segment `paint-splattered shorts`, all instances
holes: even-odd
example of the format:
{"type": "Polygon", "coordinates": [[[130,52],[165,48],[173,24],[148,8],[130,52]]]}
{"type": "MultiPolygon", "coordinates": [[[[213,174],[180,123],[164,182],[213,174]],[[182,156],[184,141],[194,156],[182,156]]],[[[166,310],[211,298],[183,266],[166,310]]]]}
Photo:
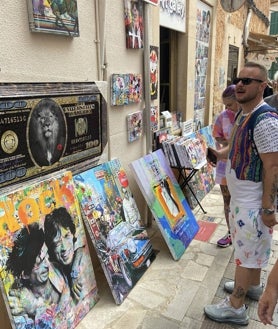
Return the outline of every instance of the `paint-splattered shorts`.
{"type": "Polygon", "coordinates": [[[248,268],[263,268],[267,266],[271,250],[272,234],[273,230],[266,226],[262,221],[259,209],[248,209],[237,206],[231,203],[230,208],[229,223],[230,221],[230,230],[235,251],[234,255],[236,264],[248,268]]]}

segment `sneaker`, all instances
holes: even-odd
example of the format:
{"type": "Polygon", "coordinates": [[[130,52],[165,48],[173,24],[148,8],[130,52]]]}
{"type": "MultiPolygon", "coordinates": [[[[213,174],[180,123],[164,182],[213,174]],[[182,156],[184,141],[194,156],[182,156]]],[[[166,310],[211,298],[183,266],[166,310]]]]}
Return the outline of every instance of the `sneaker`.
{"type": "MultiPolygon", "coordinates": [[[[248,290],[246,294],[246,296],[253,300],[258,301],[263,292],[264,285],[263,287],[262,283],[260,286],[251,286],[248,290]]],[[[232,293],[234,289],[234,281],[229,281],[224,283],[224,288],[228,293],[232,293]]]]}
{"type": "Polygon", "coordinates": [[[226,235],[217,241],[217,245],[220,247],[225,248],[231,245],[232,243],[232,241],[230,233],[227,233],[226,235]]]}
{"type": "Polygon", "coordinates": [[[244,304],[241,308],[237,309],[231,306],[230,301],[228,296],[227,298],[218,304],[210,305],[205,306],[204,311],[207,316],[212,320],[223,323],[228,323],[240,325],[248,325],[249,321],[249,317],[247,314],[247,306],[244,304]]]}

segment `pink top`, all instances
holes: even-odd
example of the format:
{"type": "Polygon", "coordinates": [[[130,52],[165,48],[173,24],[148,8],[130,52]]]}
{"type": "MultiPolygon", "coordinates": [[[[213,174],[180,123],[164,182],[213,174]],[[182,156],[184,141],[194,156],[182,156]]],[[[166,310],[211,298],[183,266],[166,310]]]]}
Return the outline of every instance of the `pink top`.
{"type": "MultiPolygon", "coordinates": [[[[235,112],[228,109],[224,109],[219,115],[216,119],[216,120],[213,126],[212,134],[214,138],[218,137],[223,138],[228,141],[230,138],[235,118],[236,113],[235,112]]],[[[225,174],[226,166],[226,160],[219,160],[217,161],[216,172],[215,183],[222,185],[227,185],[225,174]]],[[[217,148],[221,148],[220,144],[216,142],[217,148]]]]}

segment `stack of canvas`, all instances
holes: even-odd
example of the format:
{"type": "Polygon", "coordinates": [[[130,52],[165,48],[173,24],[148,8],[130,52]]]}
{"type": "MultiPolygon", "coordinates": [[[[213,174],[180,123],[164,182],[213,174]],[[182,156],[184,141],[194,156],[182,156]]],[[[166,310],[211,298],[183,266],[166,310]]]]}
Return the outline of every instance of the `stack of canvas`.
{"type": "Polygon", "coordinates": [[[190,138],[183,136],[168,136],[167,140],[162,143],[162,147],[170,165],[170,166],[174,167],[191,168],[201,167],[206,164],[206,153],[205,149],[202,144],[201,140],[196,138],[190,138]]]}

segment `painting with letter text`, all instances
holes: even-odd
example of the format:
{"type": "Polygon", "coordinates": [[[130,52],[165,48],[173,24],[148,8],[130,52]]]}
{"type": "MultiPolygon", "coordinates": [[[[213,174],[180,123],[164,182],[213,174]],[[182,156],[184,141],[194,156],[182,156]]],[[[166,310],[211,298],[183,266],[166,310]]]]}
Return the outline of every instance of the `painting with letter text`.
{"type": "Polygon", "coordinates": [[[106,98],[105,92],[107,88],[107,83],[102,81],[97,82],[67,83],[0,83],[0,125],[1,129],[0,148],[0,187],[16,183],[76,165],[78,163],[83,165],[85,161],[90,161],[90,164],[97,163],[105,148],[107,140],[107,125],[106,98]]]}
{"type": "Polygon", "coordinates": [[[54,329],[75,328],[99,299],[94,272],[87,243],[79,206],[76,197],[71,173],[68,171],[9,193],[0,197],[0,286],[12,327],[16,329],[43,328],[54,329]]]}

